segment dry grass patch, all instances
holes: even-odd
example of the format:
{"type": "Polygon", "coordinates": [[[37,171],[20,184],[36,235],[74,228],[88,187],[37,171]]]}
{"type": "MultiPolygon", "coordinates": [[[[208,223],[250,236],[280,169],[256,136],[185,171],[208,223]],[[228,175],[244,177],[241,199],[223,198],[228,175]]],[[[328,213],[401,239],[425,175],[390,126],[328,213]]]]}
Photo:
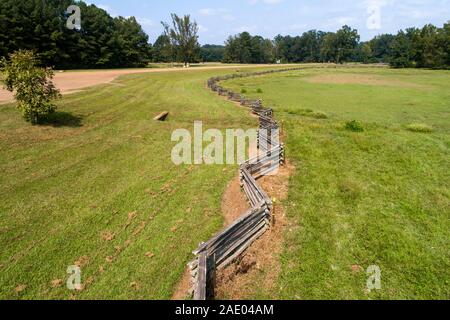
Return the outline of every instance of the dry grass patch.
{"type": "Polygon", "coordinates": [[[414,123],[407,126],[407,130],[412,131],[410,132],[425,133],[431,133],[434,131],[432,127],[428,125],[420,123],[414,123]]]}

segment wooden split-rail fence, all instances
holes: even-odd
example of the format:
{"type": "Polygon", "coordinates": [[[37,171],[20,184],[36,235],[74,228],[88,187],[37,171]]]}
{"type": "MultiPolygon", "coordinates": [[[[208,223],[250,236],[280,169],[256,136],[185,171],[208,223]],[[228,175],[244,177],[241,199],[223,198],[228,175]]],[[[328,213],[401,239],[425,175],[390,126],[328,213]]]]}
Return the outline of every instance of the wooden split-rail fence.
{"type": "Polygon", "coordinates": [[[233,92],[220,86],[218,82],[231,79],[263,75],[272,73],[298,70],[302,68],[291,68],[287,69],[277,69],[259,72],[228,75],[209,79],[207,84],[210,89],[222,96],[227,96],[229,100],[238,102],[243,106],[249,107],[253,113],[259,116],[260,128],[258,135],[258,156],[240,165],[240,183],[252,208],[225,229],[206,242],[201,244],[193,253],[196,257],[193,261],[188,264],[191,272],[194,296],[194,300],[205,300],[214,297],[214,285],[216,270],[220,270],[228,266],[240,256],[259,238],[265,233],[270,226],[273,206],[271,199],[257,182],[259,178],[274,172],[285,160],[284,146],[280,143],[279,126],[275,120],[273,109],[263,107],[262,100],[251,100],[242,95],[233,92]]]}

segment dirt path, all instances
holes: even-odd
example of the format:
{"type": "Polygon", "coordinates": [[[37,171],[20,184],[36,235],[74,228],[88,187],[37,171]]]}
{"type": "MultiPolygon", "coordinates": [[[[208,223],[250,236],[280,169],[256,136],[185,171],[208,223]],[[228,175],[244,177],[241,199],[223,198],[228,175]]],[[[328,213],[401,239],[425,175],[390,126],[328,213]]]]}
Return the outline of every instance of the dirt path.
{"type": "MultiPolygon", "coordinates": [[[[284,65],[221,65],[219,66],[210,66],[186,68],[156,68],[152,69],[148,68],[140,69],[120,69],[110,70],[88,71],[81,71],[55,72],[54,82],[56,87],[61,90],[61,94],[68,94],[77,92],[90,87],[111,82],[121,75],[148,73],[173,72],[187,72],[205,70],[215,70],[235,68],[268,67],[281,67],[284,65]]],[[[4,89],[0,86],[0,104],[14,101],[12,93],[4,89]]]]}

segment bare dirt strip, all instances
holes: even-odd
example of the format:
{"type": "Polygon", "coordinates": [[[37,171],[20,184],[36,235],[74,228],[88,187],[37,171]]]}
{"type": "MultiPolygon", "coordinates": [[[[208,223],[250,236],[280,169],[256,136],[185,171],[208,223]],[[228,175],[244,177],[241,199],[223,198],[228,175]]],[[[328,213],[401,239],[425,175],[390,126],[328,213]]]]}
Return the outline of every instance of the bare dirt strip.
{"type": "MultiPolygon", "coordinates": [[[[271,224],[271,228],[262,236],[238,259],[225,269],[216,271],[214,293],[217,300],[249,300],[260,294],[269,295],[276,290],[276,283],[281,270],[280,256],[282,252],[284,241],[284,233],[288,226],[288,220],[286,214],[286,209],[283,203],[288,199],[289,179],[295,172],[295,166],[288,161],[274,174],[263,177],[258,180],[262,188],[266,190],[274,205],[271,224]]],[[[223,196],[221,208],[224,219],[224,227],[228,226],[251,207],[241,187],[239,174],[227,186],[223,196]]],[[[187,267],[175,290],[171,300],[183,300],[190,298],[192,287],[190,271],[187,267]]],[[[249,154],[254,155],[257,150],[255,145],[249,147],[249,154]]],[[[286,137],[283,129],[281,129],[281,140],[285,141],[286,137]]],[[[237,102],[233,102],[237,107],[249,109],[237,102]]],[[[221,97],[226,101],[231,102],[225,97],[221,97]]],[[[249,115],[257,118],[256,114],[249,115]]]]}
{"type": "MultiPolygon", "coordinates": [[[[182,68],[159,68],[125,69],[103,70],[79,71],[66,71],[68,72],[55,71],[54,84],[60,90],[62,94],[68,94],[77,92],[90,87],[111,82],[121,75],[147,73],[170,72],[186,72],[200,70],[212,70],[236,68],[265,67],[281,67],[284,65],[232,65],[206,66],[200,67],[182,68]]],[[[5,103],[13,102],[13,97],[12,93],[6,90],[0,84],[0,104],[5,103]]]]}

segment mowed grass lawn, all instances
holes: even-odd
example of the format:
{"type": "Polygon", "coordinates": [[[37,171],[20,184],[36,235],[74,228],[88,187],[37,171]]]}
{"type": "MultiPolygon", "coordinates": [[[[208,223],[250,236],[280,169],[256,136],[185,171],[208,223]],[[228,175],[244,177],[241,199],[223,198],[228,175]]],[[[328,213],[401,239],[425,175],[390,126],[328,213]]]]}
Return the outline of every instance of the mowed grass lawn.
{"type": "Polygon", "coordinates": [[[24,122],[13,104],[0,106],[0,299],[170,299],[188,261],[193,258],[192,250],[222,228],[221,199],[226,185],[237,173],[237,166],[175,166],[171,160],[171,152],[176,143],[171,141],[171,133],[178,128],[193,130],[194,120],[204,120],[204,128],[241,128],[254,127],[256,123],[246,110],[237,108],[206,89],[206,80],[211,76],[236,72],[235,68],[227,70],[198,71],[144,74],[125,76],[113,83],[68,96],[58,103],[58,113],[48,125],[32,126],[24,122]],[[73,264],[81,265],[83,290],[78,292],[66,289],[67,268],[73,264]],[[162,111],[170,111],[170,116],[167,122],[156,122],[151,119],[162,111]]]}
{"type": "Polygon", "coordinates": [[[400,70],[373,68],[339,68],[335,69],[306,69],[301,71],[228,81],[226,85],[237,91],[246,90],[249,96],[263,98],[266,105],[274,107],[277,119],[282,120],[286,135],[287,156],[298,168],[290,181],[289,198],[286,202],[290,224],[286,230],[284,249],[281,257],[282,271],[275,292],[260,288],[257,296],[249,298],[329,299],[450,299],[450,71],[400,70]],[[382,290],[368,291],[366,269],[372,265],[380,266],[382,290]],[[354,119],[362,123],[365,132],[345,131],[345,123],[354,119]],[[430,132],[416,132],[408,130],[410,124],[419,124],[430,132]]]}

